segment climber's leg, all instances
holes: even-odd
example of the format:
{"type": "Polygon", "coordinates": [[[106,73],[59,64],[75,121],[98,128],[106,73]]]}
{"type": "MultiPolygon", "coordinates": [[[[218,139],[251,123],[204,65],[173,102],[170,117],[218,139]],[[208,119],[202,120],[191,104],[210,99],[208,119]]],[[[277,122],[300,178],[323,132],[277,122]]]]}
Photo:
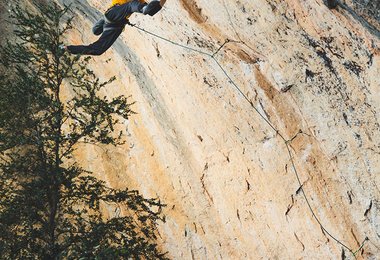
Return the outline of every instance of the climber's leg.
{"type": "Polygon", "coordinates": [[[93,33],[93,34],[98,35],[102,34],[104,25],[105,25],[105,21],[104,18],[101,18],[100,20],[95,23],[92,29],[93,33]]]}
{"type": "Polygon", "coordinates": [[[105,29],[100,38],[95,42],[89,45],[74,45],[68,46],[66,47],[68,51],[72,54],[89,55],[100,55],[104,53],[107,49],[109,49],[119,36],[123,30],[124,26],[119,28],[105,29]]]}
{"type": "Polygon", "coordinates": [[[143,7],[147,5],[146,3],[142,3],[137,0],[133,0],[133,1],[120,5],[116,5],[110,8],[105,14],[106,18],[111,22],[117,22],[115,23],[121,22],[125,22],[126,18],[127,17],[133,13],[137,12],[142,13],[142,11],[143,7]]]}

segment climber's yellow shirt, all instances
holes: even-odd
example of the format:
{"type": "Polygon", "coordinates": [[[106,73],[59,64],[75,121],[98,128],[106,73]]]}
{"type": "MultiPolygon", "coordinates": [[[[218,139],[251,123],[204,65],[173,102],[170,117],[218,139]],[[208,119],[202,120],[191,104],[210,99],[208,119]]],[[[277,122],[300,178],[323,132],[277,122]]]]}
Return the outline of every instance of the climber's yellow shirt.
{"type": "MultiPolygon", "coordinates": [[[[131,0],[112,0],[112,2],[111,7],[117,4],[120,5],[133,1],[131,0]]],[[[146,2],[143,0],[142,0],[138,0],[142,3],[146,2]]]]}

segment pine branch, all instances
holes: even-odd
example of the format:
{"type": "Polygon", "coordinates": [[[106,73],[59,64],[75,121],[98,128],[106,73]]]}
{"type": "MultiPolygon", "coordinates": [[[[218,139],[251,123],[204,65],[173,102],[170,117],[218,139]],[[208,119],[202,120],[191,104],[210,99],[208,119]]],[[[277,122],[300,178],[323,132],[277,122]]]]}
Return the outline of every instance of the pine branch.
{"type": "Polygon", "coordinates": [[[59,51],[58,45],[62,42],[63,34],[72,28],[72,18],[66,18],[70,7],[62,8],[53,3],[39,6],[40,14],[15,6],[12,12],[16,27],[15,40],[9,41],[1,48],[0,66],[4,72],[0,77],[0,105],[2,109],[0,113],[0,247],[3,258],[16,259],[31,257],[40,259],[83,258],[101,258],[106,259],[129,258],[148,258],[167,259],[159,250],[156,242],[157,222],[163,220],[162,211],[163,204],[157,199],[146,199],[136,191],[112,189],[75,163],[73,153],[78,143],[119,145],[124,142],[122,133],[115,133],[116,125],[123,120],[127,120],[134,112],[130,109],[134,102],[129,102],[130,97],[119,96],[111,99],[100,95],[100,91],[113,82],[114,77],[102,83],[88,67],[88,58],[73,57],[59,51]],[[101,210],[106,204],[124,208],[125,215],[105,219],[101,210]],[[62,89],[69,87],[75,94],[66,103],[61,99],[62,89]]]}

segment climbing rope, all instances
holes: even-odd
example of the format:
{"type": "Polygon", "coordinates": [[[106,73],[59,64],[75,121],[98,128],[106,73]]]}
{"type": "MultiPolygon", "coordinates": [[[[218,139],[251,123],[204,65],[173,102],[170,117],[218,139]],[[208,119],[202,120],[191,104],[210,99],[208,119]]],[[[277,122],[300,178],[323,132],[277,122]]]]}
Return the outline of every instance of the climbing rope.
{"type": "MultiPolygon", "coordinates": [[[[228,79],[230,84],[239,92],[255,111],[284,142],[288,151],[289,156],[291,164],[301,191],[310,211],[312,215],[316,220],[322,230],[337,243],[348,250],[352,255],[356,258],[357,253],[365,246],[365,242],[369,240],[367,236],[358,249],[354,251],[350,247],[346,245],[330,233],[323,225],[315,213],[303,188],[303,184],[301,182],[298,171],[295,165],[294,159],[289,144],[298,134],[288,141],[280,132],[259,110],[248,97],[235,82],[224,68],[216,58],[216,56],[223,48],[227,43],[232,42],[245,44],[241,41],[233,41],[228,39],[212,54],[171,40],[152,32],[146,30],[136,25],[137,24],[128,23],[129,26],[133,27],[142,32],[148,34],[152,36],[160,39],[169,43],[190,51],[195,52],[208,57],[214,60],[218,66],[228,79]]],[[[302,134],[302,131],[298,132],[302,134]]]]}

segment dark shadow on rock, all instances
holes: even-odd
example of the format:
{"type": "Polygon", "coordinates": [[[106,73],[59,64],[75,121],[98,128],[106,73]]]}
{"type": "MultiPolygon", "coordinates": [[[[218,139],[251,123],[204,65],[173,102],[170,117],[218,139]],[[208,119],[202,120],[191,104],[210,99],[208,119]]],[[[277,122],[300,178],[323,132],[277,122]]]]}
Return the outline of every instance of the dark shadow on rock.
{"type": "MultiPolygon", "coordinates": [[[[346,11],[357,21],[364,27],[372,34],[375,36],[380,39],[380,31],[373,25],[360,15],[352,8],[346,4],[338,0],[323,0],[324,4],[330,9],[335,9],[339,7],[346,11]]],[[[379,19],[376,17],[372,17],[376,20],[379,19]]]]}
{"type": "Polygon", "coordinates": [[[357,21],[373,35],[379,39],[380,39],[380,31],[373,25],[360,15],[352,8],[346,4],[338,1],[338,6],[349,13],[352,17],[353,18],[357,21]]]}

